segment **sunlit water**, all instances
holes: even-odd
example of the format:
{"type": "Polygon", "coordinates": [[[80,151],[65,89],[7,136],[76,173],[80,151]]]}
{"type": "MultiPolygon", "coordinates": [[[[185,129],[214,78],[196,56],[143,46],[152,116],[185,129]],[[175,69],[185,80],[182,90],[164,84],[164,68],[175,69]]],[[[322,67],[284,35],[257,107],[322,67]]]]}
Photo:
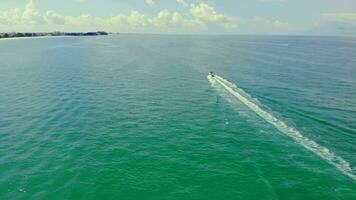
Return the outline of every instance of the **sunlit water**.
{"type": "Polygon", "coordinates": [[[324,199],[356,199],[356,184],[355,177],[356,154],[356,38],[261,36],[170,36],[148,35],[118,35],[120,36],[51,38],[0,41],[0,199],[324,199]],[[289,128],[326,150],[330,160],[307,148],[299,141],[249,107],[225,88],[214,87],[206,78],[211,70],[249,94],[248,100],[289,128]]]}

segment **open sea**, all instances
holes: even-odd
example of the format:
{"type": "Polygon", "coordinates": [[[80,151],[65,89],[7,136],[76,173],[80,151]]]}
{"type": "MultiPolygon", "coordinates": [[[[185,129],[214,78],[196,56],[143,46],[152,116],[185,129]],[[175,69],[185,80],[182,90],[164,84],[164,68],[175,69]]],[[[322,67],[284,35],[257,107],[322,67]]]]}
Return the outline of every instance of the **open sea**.
{"type": "Polygon", "coordinates": [[[0,200],[35,199],[81,199],[85,200],[108,199],[137,200],[143,199],[162,200],[198,199],[221,200],[237,199],[260,200],[300,200],[356,200],[356,38],[348,37],[262,36],[178,36],[121,34],[104,37],[70,37],[0,40],[0,200]],[[217,76],[207,77],[210,71],[216,72],[217,76]]]}

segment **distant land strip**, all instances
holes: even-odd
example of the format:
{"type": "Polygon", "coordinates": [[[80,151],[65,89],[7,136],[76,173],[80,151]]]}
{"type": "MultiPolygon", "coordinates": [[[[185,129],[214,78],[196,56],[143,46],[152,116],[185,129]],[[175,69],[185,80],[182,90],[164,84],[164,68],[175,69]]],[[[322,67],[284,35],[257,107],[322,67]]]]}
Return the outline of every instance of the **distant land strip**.
{"type": "Polygon", "coordinates": [[[0,39],[8,38],[12,38],[31,37],[35,37],[54,36],[99,36],[108,35],[108,33],[103,31],[99,31],[95,32],[50,32],[32,33],[27,32],[25,33],[18,32],[6,33],[0,33],[0,39]]]}

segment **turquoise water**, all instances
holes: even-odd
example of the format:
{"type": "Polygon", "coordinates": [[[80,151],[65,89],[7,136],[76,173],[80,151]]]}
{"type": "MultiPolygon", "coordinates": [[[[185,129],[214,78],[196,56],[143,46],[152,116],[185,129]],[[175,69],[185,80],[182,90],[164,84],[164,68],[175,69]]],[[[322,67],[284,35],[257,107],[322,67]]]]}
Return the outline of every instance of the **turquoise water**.
{"type": "Polygon", "coordinates": [[[356,199],[356,132],[356,38],[263,36],[171,36],[149,35],[120,35],[107,37],[51,38],[0,41],[0,199],[247,199],[356,199]],[[226,88],[211,83],[206,77],[211,70],[249,95],[248,99],[260,108],[320,147],[320,154],[310,149],[247,106],[226,88]]]}

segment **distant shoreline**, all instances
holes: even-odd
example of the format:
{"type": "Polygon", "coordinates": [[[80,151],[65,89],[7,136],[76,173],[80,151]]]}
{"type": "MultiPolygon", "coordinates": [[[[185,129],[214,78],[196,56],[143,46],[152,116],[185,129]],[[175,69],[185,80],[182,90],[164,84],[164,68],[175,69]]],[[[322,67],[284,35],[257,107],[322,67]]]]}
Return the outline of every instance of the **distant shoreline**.
{"type": "Polygon", "coordinates": [[[68,33],[60,32],[40,33],[0,33],[0,41],[3,40],[26,39],[33,38],[44,38],[63,37],[81,37],[86,36],[90,37],[95,36],[104,36],[108,35],[108,33],[101,31],[97,31],[99,32],[88,32],[82,33],[83,32],[68,33]]]}
{"type": "Polygon", "coordinates": [[[33,39],[40,39],[49,38],[47,39],[52,38],[56,38],[73,37],[75,36],[38,36],[36,37],[18,37],[4,38],[0,38],[0,41],[14,40],[18,40],[33,39]]]}

